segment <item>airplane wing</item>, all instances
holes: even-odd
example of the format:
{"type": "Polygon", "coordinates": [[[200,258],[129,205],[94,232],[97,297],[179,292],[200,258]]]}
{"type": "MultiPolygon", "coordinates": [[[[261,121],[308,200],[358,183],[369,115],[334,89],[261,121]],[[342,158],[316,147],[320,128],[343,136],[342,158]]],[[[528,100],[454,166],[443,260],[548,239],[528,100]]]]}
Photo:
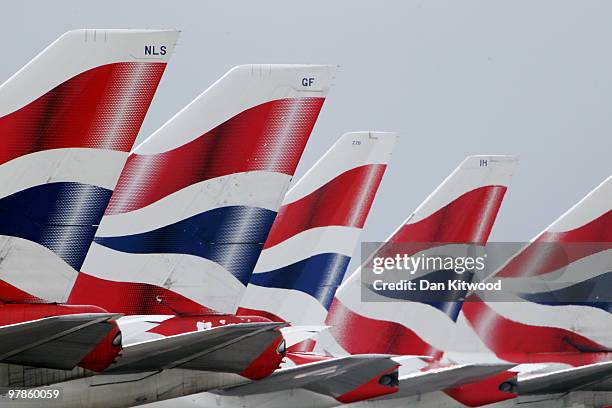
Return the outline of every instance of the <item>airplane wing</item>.
{"type": "Polygon", "coordinates": [[[515,364],[468,364],[416,372],[397,378],[397,368],[401,361],[410,358],[428,358],[424,356],[398,356],[366,354],[328,359],[278,370],[268,377],[258,381],[250,382],[212,391],[219,395],[240,396],[262,394],[294,389],[304,389],[333,398],[344,403],[356,402],[368,399],[376,400],[401,398],[428,392],[451,389],[480,381],[509,370],[515,364]]]}
{"type": "Polygon", "coordinates": [[[374,380],[378,386],[387,387],[377,391],[383,393],[397,391],[397,375],[393,376],[392,371],[397,372],[398,363],[393,360],[394,356],[371,354],[369,355],[354,355],[329,359],[277,370],[270,376],[261,380],[230,387],[215,391],[219,394],[237,396],[259,394],[292,389],[301,388],[332,397],[342,402],[352,402],[361,399],[349,400],[354,391],[374,380]],[[389,382],[379,380],[386,375],[389,382]]]}
{"type": "Polygon", "coordinates": [[[8,325],[0,327],[0,361],[6,363],[68,370],[73,368],[112,330],[113,326],[109,321],[118,318],[119,314],[99,313],[73,314],[49,317],[17,324],[8,325]]]}
{"type": "Polygon", "coordinates": [[[553,372],[535,375],[530,376],[502,384],[505,388],[504,391],[513,392],[523,395],[552,394],[557,393],[563,393],[571,391],[612,391],[612,361],[607,361],[578,367],[574,367],[553,372]]]}
{"type": "Polygon", "coordinates": [[[204,330],[175,335],[125,346],[118,361],[106,370],[105,373],[131,373],[176,368],[210,371],[233,372],[239,373],[246,369],[279,334],[277,330],[286,323],[268,322],[257,322],[226,325],[204,330]]]}

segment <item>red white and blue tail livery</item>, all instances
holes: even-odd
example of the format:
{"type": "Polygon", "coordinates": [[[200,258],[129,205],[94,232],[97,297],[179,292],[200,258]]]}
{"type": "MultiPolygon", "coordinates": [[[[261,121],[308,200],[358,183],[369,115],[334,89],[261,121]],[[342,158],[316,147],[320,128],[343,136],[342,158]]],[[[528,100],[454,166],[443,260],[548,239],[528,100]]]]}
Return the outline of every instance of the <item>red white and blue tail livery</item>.
{"type": "MultiPolygon", "coordinates": [[[[340,288],[331,306],[327,319],[332,336],[321,337],[320,346],[335,354],[385,353],[403,355],[425,355],[440,357],[447,344],[448,339],[461,305],[459,301],[432,303],[417,300],[405,299],[392,302],[361,302],[360,270],[356,270],[340,288]]],[[[387,240],[391,243],[411,243],[428,244],[428,249],[451,244],[473,244],[484,245],[488,238],[517,162],[516,158],[509,156],[470,156],[443,182],[387,240]]],[[[433,271],[428,279],[435,280],[438,271],[433,271]]]]}
{"type": "Polygon", "coordinates": [[[179,34],[174,30],[74,30],[61,36],[0,87],[0,243],[0,301],[11,302],[49,301],[62,302],[66,300],[82,264],[129,152],[140,128],[179,34]]]}
{"type": "Polygon", "coordinates": [[[127,314],[157,314],[231,312],[244,292],[281,202],[316,121],[335,73],[335,67],[324,65],[246,65],[235,67],[172,118],[130,154],[70,298],[71,303],[93,303],[106,309],[127,314]]]}
{"type": "Polygon", "coordinates": [[[612,298],[609,291],[612,277],[612,177],[610,177],[564,214],[496,272],[494,277],[510,287],[523,289],[512,291],[512,296],[516,296],[516,301],[497,301],[487,298],[466,302],[462,310],[468,328],[463,332],[474,331],[482,342],[483,352],[494,353],[498,358],[508,361],[524,363],[558,363],[575,366],[610,360],[612,347],[612,298]]]}
{"type": "Polygon", "coordinates": [[[276,218],[241,304],[240,314],[249,315],[262,315],[277,321],[287,321],[294,325],[322,325],[336,290],[342,281],[390,158],[397,138],[396,134],[383,132],[355,132],[344,134],[332,147],[288,192],[276,218]]]}

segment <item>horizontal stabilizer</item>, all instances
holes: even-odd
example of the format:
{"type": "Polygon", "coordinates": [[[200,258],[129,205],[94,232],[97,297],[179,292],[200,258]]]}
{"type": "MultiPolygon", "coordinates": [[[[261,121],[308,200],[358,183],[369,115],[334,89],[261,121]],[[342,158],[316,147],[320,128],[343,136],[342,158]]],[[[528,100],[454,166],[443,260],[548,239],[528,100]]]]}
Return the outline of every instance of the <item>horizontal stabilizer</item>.
{"type": "Polygon", "coordinates": [[[98,313],[90,314],[76,314],[56,316],[0,327],[0,361],[4,363],[10,363],[30,366],[68,370],[73,368],[115,327],[108,321],[121,316],[116,314],[98,313]]]}
{"type": "Polygon", "coordinates": [[[321,332],[327,329],[329,327],[324,325],[320,326],[313,325],[309,326],[290,326],[284,327],[281,331],[286,342],[286,346],[290,347],[301,342],[305,340],[311,339],[315,337],[321,332]]]}
{"type": "Polygon", "coordinates": [[[268,377],[261,380],[227,388],[216,392],[222,394],[236,396],[259,394],[298,388],[304,388],[322,394],[336,397],[346,394],[380,374],[390,370],[397,366],[390,355],[372,355],[355,355],[324,360],[278,370],[268,377]]]}
{"type": "Polygon", "coordinates": [[[514,392],[523,395],[548,394],[561,393],[572,391],[612,391],[612,361],[598,363],[556,371],[550,373],[534,375],[524,378],[520,378],[512,382],[504,383],[505,388],[504,391],[514,392]]]}
{"type": "Polygon", "coordinates": [[[240,373],[249,366],[279,334],[276,330],[284,325],[284,323],[269,322],[258,322],[226,325],[200,331],[191,332],[133,344],[125,347],[118,362],[111,367],[104,373],[129,373],[178,368],[209,371],[231,372],[240,373]]]}
{"type": "Polygon", "coordinates": [[[383,397],[385,399],[406,397],[429,392],[439,391],[472,383],[503,372],[513,367],[513,364],[467,364],[416,372],[399,377],[399,385],[400,391],[394,394],[383,397]]]}

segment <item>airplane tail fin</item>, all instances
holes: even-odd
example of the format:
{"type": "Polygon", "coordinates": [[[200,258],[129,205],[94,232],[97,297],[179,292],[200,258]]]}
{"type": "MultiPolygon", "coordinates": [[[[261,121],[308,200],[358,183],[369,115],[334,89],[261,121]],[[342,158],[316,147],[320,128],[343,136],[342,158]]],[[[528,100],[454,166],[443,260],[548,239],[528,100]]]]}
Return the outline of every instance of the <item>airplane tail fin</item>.
{"type": "Polygon", "coordinates": [[[492,277],[502,280],[504,287],[512,288],[503,295],[512,297],[500,301],[478,294],[464,304],[463,312],[469,324],[486,346],[500,358],[516,362],[557,362],[578,365],[595,363],[607,357],[612,349],[609,333],[612,323],[612,297],[609,291],[609,283],[612,276],[610,257],[612,246],[612,176],[608,178],[536,237],[497,271],[492,277]]]}
{"type": "MultiPolygon", "coordinates": [[[[330,328],[331,336],[321,337],[321,347],[340,353],[387,353],[403,355],[414,354],[440,357],[461,305],[461,294],[457,292],[456,301],[430,302],[416,295],[420,292],[403,291],[406,295],[400,298],[391,297],[375,302],[362,302],[361,267],[351,275],[340,287],[333,301],[326,321],[330,328]],[[367,340],[356,333],[368,333],[367,340]]],[[[384,251],[391,245],[417,243],[421,251],[452,244],[470,244],[484,245],[490,233],[517,162],[516,158],[509,156],[469,156],[459,166],[408,218],[387,240],[378,251],[384,251]]],[[[434,271],[423,277],[435,280],[437,275],[445,271],[434,271]]]]}
{"type": "Polygon", "coordinates": [[[487,241],[495,221],[510,179],[516,167],[517,160],[514,156],[486,155],[468,156],[425,200],[386,241],[396,243],[472,243],[484,245],[487,241]]]}
{"type": "Polygon", "coordinates": [[[130,154],[70,298],[70,302],[93,304],[127,314],[152,314],[229,312],[242,295],[320,111],[335,74],[335,67],[326,65],[244,65],[235,67],[155,132],[130,154]]]}
{"type": "Polygon", "coordinates": [[[390,158],[397,138],[396,134],[383,132],[354,132],[344,134],[332,147],[288,192],[279,211],[241,303],[240,315],[263,315],[273,320],[289,322],[294,325],[319,325],[324,323],[325,316],[337,288],[342,281],[390,158]]]}
{"type": "Polygon", "coordinates": [[[176,30],[74,30],[64,34],[0,86],[0,242],[0,300],[5,302],[26,301],[65,301],[110,198],[122,168],[147,112],[178,36],[176,30]]]}

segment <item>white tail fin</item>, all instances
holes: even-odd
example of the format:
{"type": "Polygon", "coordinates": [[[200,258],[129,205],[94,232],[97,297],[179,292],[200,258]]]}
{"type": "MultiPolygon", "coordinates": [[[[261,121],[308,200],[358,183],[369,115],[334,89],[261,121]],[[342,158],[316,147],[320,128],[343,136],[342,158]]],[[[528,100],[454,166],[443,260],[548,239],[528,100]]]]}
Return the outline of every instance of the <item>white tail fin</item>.
{"type": "MultiPolygon", "coordinates": [[[[361,301],[362,291],[359,268],[340,288],[331,306],[327,319],[333,338],[327,338],[321,346],[333,350],[343,350],[352,354],[365,353],[417,354],[439,357],[444,349],[455,320],[461,306],[461,302],[427,302],[405,298],[373,303],[361,301]]],[[[469,156],[459,166],[415,211],[386,241],[392,243],[423,243],[429,249],[448,244],[486,243],[517,162],[516,158],[509,156],[469,156]]],[[[430,279],[434,280],[440,271],[433,271],[430,279]]]]}
{"type": "Polygon", "coordinates": [[[471,329],[477,334],[488,349],[504,360],[516,362],[557,362],[575,365],[590,364],[607,359],[612,348],[612,296],[609,289],[612,272],[611,256],[612,252],[612,176],[608,178],[547,228],[504,265],[491,279],[502,279],[505,287],[515,288],[510,295],[515,296],[516,301],[476,301],[466,302],[462,311],[471,329]]]}
{"type": "Polygon", "coordinates": [[[317,118],[335,73],[335,67],[323,65],[247,65],[234,68],[170,120],[132,152],[122,173],[79,278],[70,298],[71,302],[92,304],[129,314],[217,311],[226,312],[231,310],[243,294],[262,247],[317,118]]]}
{"type": "Polygon", "coordinates": [[[295,325],[323,325],[330,304],[337,288],[342,281],[390,158],[397,138],[396,134],[379,132],[355,132],[343,135],[334,145],[295,185],[287,194],[269,235],[241,304],[240,313],[246,315],[263,315],[274,320],[288,321],[295,325]]]}
{"type": "Polygon", "coordinates": [[[126,159],[143,121],[178,36],[176,30],[75,30],[64,34],[0,87],[0,218],[0,301],[65,301],[80,268],[126,159]]]}

